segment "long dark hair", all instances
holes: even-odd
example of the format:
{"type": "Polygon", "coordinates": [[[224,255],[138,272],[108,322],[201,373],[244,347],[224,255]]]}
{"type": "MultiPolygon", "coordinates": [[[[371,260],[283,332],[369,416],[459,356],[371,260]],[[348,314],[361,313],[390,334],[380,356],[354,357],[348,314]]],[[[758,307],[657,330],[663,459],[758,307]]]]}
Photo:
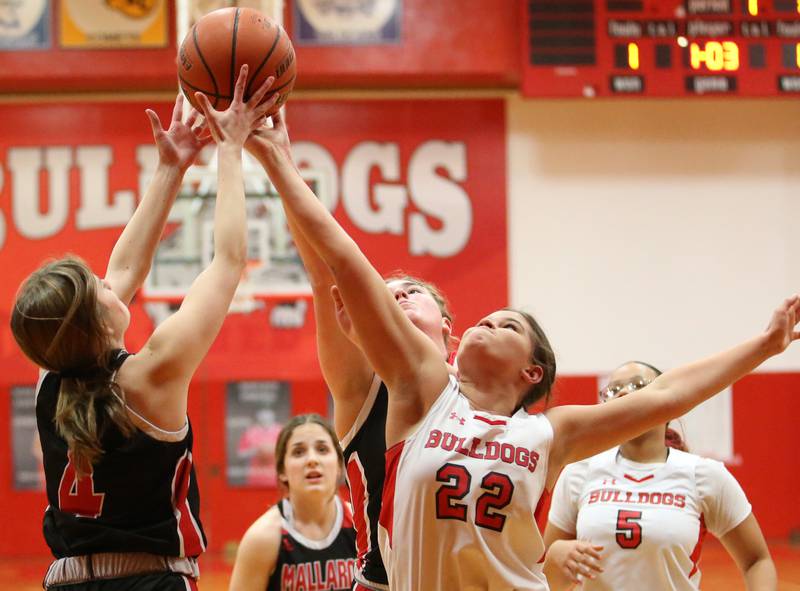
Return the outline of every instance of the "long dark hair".
{"type": "Polygon", "coordinates": [[[88,266],[79,258],[70,256],[43,265],[26,279],[18,292],[11,315],[11,329],[18,346],[29,359],[43,369],[62,374],[55,416],[55,425],[58,433],[67,443],[70,456],[79,475],[87,475],[103,453],[101,439],[108,426],[113,425],[127,438],[135,430],[125,408],[124,393],[113,380],[115,358],[112,354],[97,296],[97,279],[88,266]]]}
{"type": "Polygon", "coordinates": [[[527,408],[544,398],[547,405],[549,403],[557,369],[554,351],[542,327],[531,314],[514,308],[505,308],[505,310],[514,312],[521,315],[527,322],[533,334],[531,338],[532,355],[531,362],[541,367],[543,372],[542,380],[531,386],[522,398],[521,406],[527,408]]]}

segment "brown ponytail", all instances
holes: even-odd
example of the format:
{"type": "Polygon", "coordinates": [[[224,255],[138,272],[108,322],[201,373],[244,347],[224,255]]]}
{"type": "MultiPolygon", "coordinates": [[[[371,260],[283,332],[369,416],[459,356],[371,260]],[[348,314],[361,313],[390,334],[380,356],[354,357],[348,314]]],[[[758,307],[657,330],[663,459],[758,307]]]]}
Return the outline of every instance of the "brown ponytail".
{"type": "Polygon", "coordinates": [[[122,389],[111,379],[115,370],[97,297],[97,278],[83,261],[75,257],[66,257],[42,266],[24,282],[16,298],[11,317],[11,329],[17,343],[27,357],[43,369],[62,374],[54,422],[58,433],[67,443],[70,455],[79,475],[87,474],[103,453],[101,440],[109,425],[115,426],[123,436],[128,437],[135,431],[126,411],[122,389]]]}

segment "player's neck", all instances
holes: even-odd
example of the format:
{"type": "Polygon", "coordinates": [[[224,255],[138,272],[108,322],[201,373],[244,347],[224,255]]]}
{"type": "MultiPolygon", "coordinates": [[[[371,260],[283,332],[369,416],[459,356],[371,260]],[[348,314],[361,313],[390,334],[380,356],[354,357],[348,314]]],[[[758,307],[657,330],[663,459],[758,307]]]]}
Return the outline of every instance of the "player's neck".
{"type": "Polygon", "coordinates": [[[625,443],[620,446],[620,455],[626,459],[634,462],[643,463],[660,463],[665,461],[668,455],[668,450],[665,444],[665,429],[661,427],[649,431],[625,443]]]}
{"type": "Polygon", "coordinates": [[[318,495],[293,495],[290,499],[293,514],[294,526],[298,531],[309,539],[320,540],[327,537],[334,525],[337,514],[335,496],[323,501],[318,495]]]}

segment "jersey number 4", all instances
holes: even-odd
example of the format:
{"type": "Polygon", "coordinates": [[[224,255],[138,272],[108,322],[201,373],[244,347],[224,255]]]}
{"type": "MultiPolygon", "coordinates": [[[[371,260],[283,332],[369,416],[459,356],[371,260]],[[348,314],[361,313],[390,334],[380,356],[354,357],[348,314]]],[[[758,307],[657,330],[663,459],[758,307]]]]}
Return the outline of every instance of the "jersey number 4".
{"type": "Polygon", "coordinates": [[[624,549],[635,549],[642,543],[642,528],[639,522],[642,517],[642,511],[619,510],[617,521],[616,540],[619,546],[624,549]]]}
{"type": "Polygon", "coordinates": [[[74,465],[70,457],[63,473],[58,492],[59,509],[64,512],[71,513],[81,517],[97,518],[101,515],[105,493],[95,493],[94,487],[93,472],[84,475],[79,478],[74,465]]]}
{"type": "MultiPolygon", "coordinates": [[[[481,487],[485,492],[476,500],[475,515],[475,522],[478,526],[500,532],[503,528],[507,517],[499,511],[511,503],[514,490],[513,482],[507,475],[496,472],[488,472],[481,481],[481,487]]],[[[467,522],[467,504],[458,502],[468,494],[470,489],[472,476],[464,465],[447,463],[436,472],[436,481],[444,483],[438,490],[436,494],[436,511],[438,519],[454,519],[467,522]]]]}

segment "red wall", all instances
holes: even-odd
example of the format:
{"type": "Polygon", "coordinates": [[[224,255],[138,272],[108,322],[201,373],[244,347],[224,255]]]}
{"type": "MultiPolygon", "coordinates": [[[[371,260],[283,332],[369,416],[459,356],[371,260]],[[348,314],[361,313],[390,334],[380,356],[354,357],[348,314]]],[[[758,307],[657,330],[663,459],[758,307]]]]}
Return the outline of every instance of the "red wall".
{"type": "MultiPolygon", "coordinates": [[[[399,44],[359,46],[296,47],[298,70],[297,88],[463,87],[516,86],[519,79],[520,42],[519,25],[519,0],[403,0],[401,38],[399,44]]],[[[57,23],[60,0],[55,0],[51,13],[53,46],[51,50],[3,51],[0,72],[0,93],[72,91],[112,91],[172,90],[177,85],[176,54],[181,40],[176,40],[173,2],[168,2],[170,9],[169,47],[161,49],[104,49],[96,50],[62,49],[58,47],[57,23]]],[[[291,37],[292,25],[291,0],[286,5],[285,27],[291,37]]]]}

